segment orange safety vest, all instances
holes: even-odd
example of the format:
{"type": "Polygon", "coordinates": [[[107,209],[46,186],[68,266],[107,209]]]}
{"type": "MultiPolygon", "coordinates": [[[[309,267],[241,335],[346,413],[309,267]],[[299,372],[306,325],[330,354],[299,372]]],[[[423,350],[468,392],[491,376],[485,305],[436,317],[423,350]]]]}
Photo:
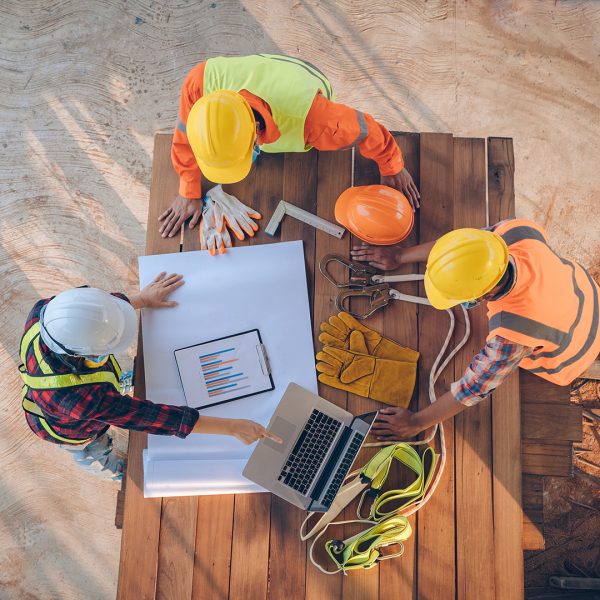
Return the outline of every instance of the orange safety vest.
{"type": "Polygon", "coordinates": [[[488,302],[489,339],[497,334],[515,343],[535,348],[534,353],[520,361],[519,366],[558,385],[568,385],[585,371],[600,352],[599,301],[600,289],[587,271],[577,263],[559,256],[547,245],[545,229],[531,221],[522,219],[513,219],[502,224],[494,230],[506,243],[516,268],[516,282],[512,290],[503,298],[488,302]]]}

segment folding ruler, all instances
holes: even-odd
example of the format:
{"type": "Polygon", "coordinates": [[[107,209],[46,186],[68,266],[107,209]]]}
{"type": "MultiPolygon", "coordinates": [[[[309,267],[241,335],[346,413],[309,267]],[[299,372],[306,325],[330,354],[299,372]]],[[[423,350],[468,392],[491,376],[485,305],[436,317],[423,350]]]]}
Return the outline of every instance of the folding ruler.
{"type": "Polygon", "coordinates": [[[271,218],[265,230],[268,235],[274,236],[284,216],[288,215],[322,231],[339,238],[343,236],[345,229],[326,220],[320,217],[285,201],[281,200],[271,218]]]}

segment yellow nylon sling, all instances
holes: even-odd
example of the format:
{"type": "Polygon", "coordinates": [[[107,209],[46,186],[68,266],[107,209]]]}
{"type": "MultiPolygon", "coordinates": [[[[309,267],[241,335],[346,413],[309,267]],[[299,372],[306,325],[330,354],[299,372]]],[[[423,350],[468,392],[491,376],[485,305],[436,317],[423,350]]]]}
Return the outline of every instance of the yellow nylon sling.
{"type": "Polygon", "coordinates": [[[431,485],[438,461],[438,456],[432,447],[427,447],[421,457],[410,444],[398,443],[384,447],[367,462],[360,471],[352,473],[348,477],[356,476],[341,488],[331,507],[308,532],[304,533],[305,526],[314,513],[310,513],[301,526],[300,536],[303,541],[317,534],[310,548],[309,558],[318,569],[327,574],[372,568],[377,562],[398,556],[403,553],[403,542],[411,536],[411,529],[407,519],[402,513],[416,507],[431,485]],[[371,526],[362,532],[345,540],[332,539],[326,542],[325,549],[337,568],[329,572],[316,562],[313,556],[313,547],[330,524],[363,523],[371,526]],[[415,474],[415,479],[405,488],[382,491],[394,460],[396,460],[415,474]],[[361,495],[357,511],[358,520],[334,522],[334,520],[354,498],[361,495]],[[361,509],[367,497],[374,498],[368,517],[361,516],[361,509]],[[398,545],[399,549],[396,553],[385,556],[379,550],[391,545],[398,545]]]}
{"type": "Polygon", "coordinates": [[[47,433],[60,442],[78,445],[90,442],[92,438],[81,440],[72,440],[64,437],[55,432],[49,424],[42,409],[29,398],[28,394],[30,389],[38,390],[59,389],[97,383],[111,383],[118,392],[121,373],[120,367],[114,356],[110,355],[110,360],[115,372],[107,370],[78,375],[72,374],[66,374],[56,375],[43,357],[39,344],[40,338],[40,325],[38,321],[27,330],[21,339],[20,355],[22,363],[19,367],[20,376],[24,384],[21,389],[22,407],[24,411],[36,416],[47,433]],[[27,351],[31,343],[38,364],[43,375],[35,376],[28,373],[25,366],[27,351]]]}

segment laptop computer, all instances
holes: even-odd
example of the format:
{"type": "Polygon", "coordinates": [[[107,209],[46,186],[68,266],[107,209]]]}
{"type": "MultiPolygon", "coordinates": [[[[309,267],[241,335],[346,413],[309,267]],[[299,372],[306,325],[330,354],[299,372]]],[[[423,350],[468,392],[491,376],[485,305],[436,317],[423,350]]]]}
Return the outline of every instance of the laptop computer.
{"type": "Polygon", "coordinates": [[[283,439],[282,445],[267,439],[259,441],[242,472],[245,477],[298,507],[315,512],[325,512],[329,509],[366,438],[378,411],[355,417],[350,413],[295,384],[290,383],[270,421],[267,429],[283,439]]]}

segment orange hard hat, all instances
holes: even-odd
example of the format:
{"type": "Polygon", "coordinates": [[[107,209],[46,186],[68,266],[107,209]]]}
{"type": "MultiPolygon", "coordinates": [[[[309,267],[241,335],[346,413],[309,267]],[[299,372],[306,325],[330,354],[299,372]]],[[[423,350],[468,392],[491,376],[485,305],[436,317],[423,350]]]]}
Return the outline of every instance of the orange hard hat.
{"type": "Polygon", "coordinates": [[[381,245],[391,245],[399,243],[409,235],[414,225],[414,212],[407,198],[399,191],[384,185],[371,185],[365,186],[350,187],[342,193],[336,201],[335,210],[335,216],[336,220],[358,238],[370,244],[381,245]]]}

